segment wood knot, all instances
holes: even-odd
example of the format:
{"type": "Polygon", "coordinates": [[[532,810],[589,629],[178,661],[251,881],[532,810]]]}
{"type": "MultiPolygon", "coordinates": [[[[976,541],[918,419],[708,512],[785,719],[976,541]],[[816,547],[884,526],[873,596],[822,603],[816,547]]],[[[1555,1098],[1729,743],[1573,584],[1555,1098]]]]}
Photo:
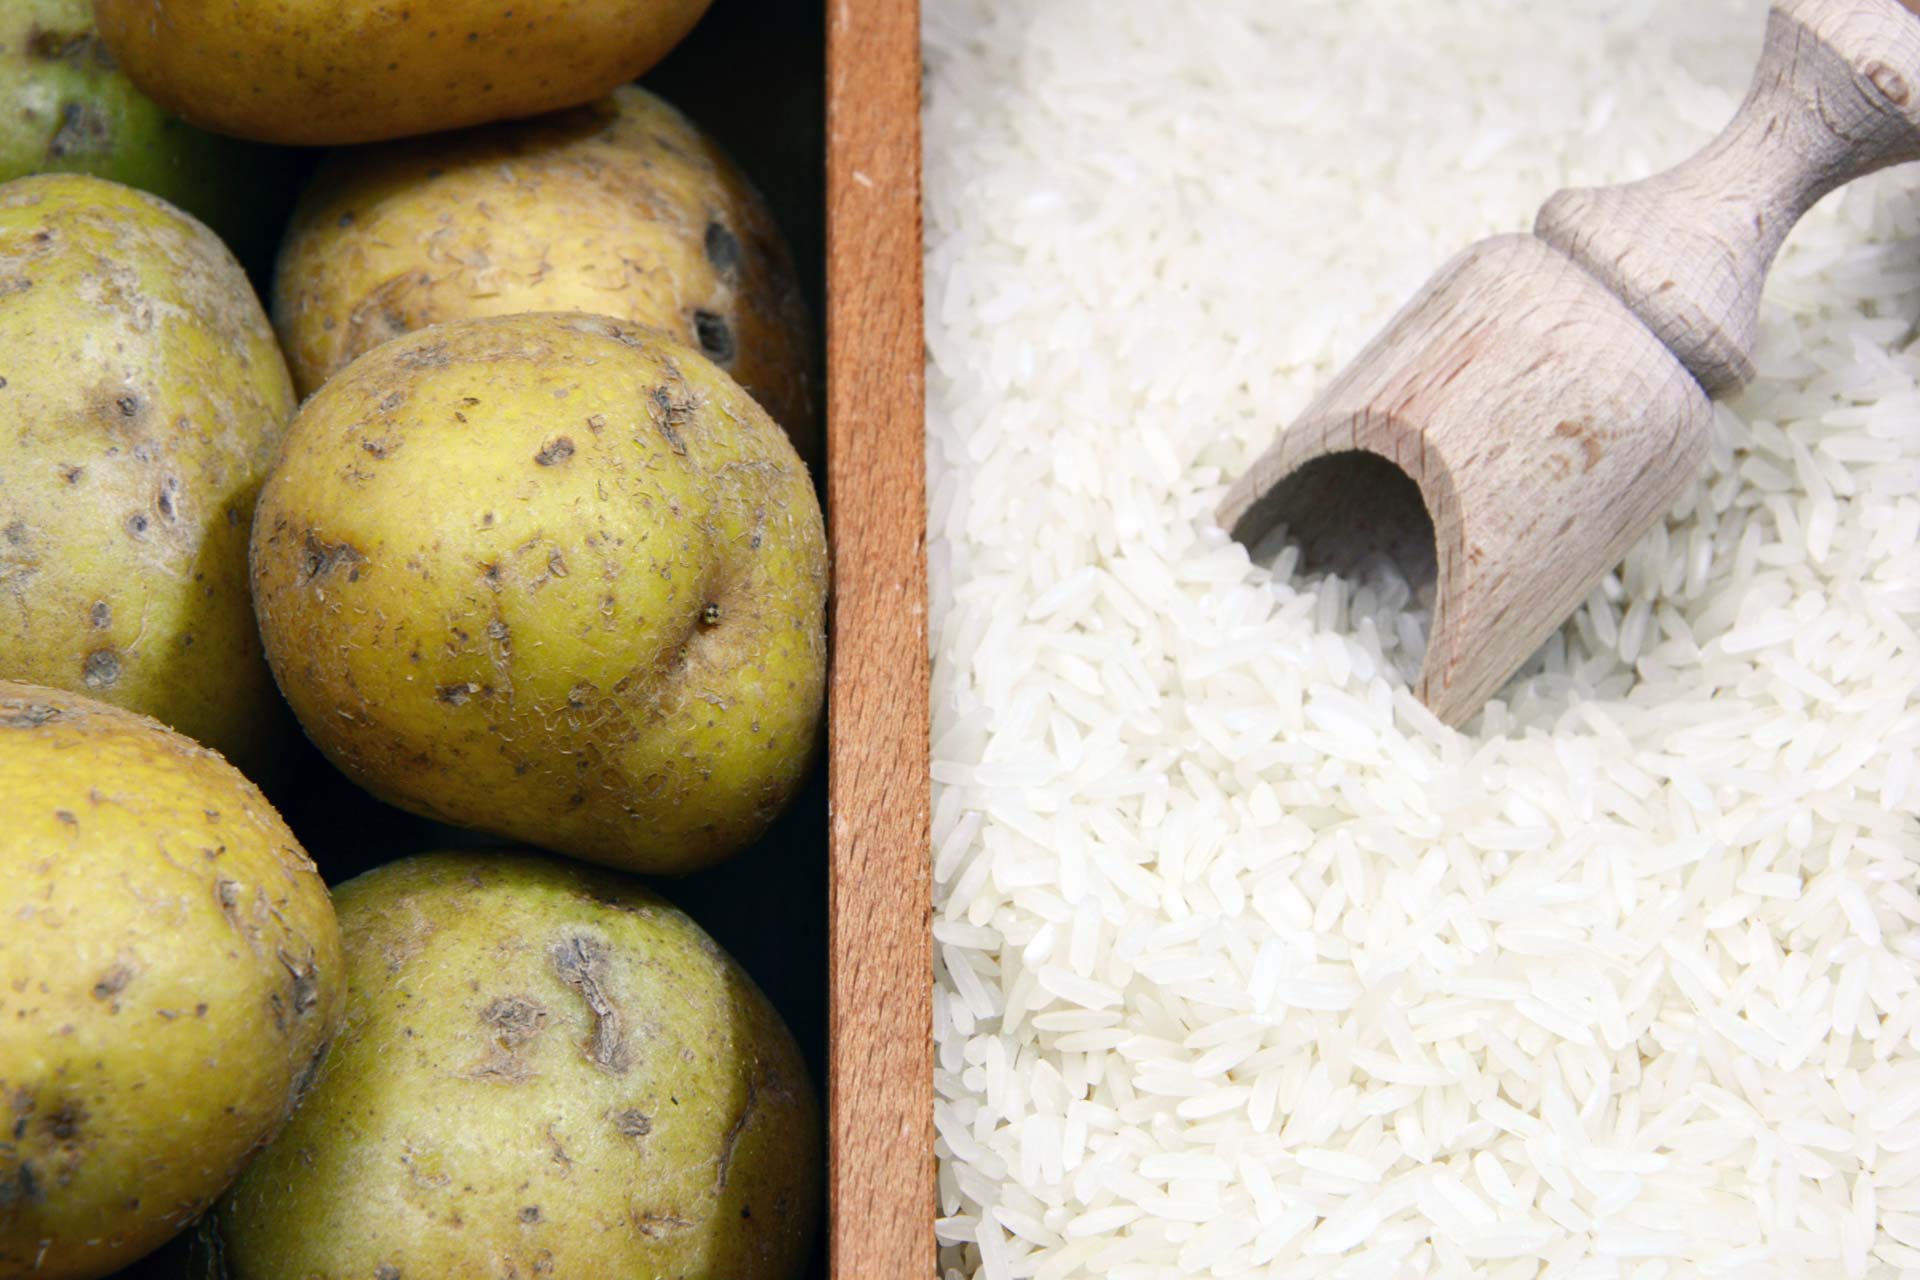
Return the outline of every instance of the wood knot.
{"type": "Polygon", "coordinates": [[[1895,106],[1904,108],[1908,104],[1911,94],[1911,89],[1905,77],[1896,69],[1882,62],[1874,61],[1865,68],[1866,77],[1885,98],[1895,106]]]}

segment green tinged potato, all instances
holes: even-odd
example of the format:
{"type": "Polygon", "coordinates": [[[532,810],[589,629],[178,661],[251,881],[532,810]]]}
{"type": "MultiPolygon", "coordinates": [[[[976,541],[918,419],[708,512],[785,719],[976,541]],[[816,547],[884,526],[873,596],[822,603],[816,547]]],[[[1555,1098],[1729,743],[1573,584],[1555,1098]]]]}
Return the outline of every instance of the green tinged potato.
{"type": "Polygon", "coordinates": [[[250,267],[268,261],[291,200],[295,167],[290,157],[275,150],[199,131],[168,113],[134,87],[109,54],[94,30],[92,0],[5,0],[0,5],[0,182],[40,172],[78,172],[118,181],[161,196],[209,224],[250,267]]]}
{"type": "Polygon", "coordinates": [[[346,1022],[303,1109],[209,1217],[210,1248],[228,1280],[364,1280],[375,1277],[676,1277],[682,1280],[782,1280],[800,1273],[818,1209],[821,1155],[818,1110],[801,1058],[785,1026],[749,978],[682,912],[622,878],[541,858],[495,854],[424,856],[385,866],[340,886],[336,895],[350,971],[346,1022]]]}
{"type": "Polygon", "coordinates": [[[237,264],[210,231],[148,194],[89,177],[45,175],[0,185],[0,675],[80,691],[153,716],[254,770],[270,759],[281,712],[261,653],[247,590],[246,541],[254,499],[293,407],[291,383],[264,315],[237,264]]]}
{"type": "Polygon", "coordinates": [[[423,815],[630,869],[677,874],[724,859],[761,833],[801,784],[816,739],[824,684],[826,553],[822,520],[807,474],[786,438],[751,398],[703,357],[650,331],[576,313],[465,321],[418,331],[374,349],[327,383],[300,411],[261,499],[251,542],[254,594],[266,650],[281,687],[314,743],[347,774],[385,800],[423,815]]]}
{"type": "Polygon", "coordinates": [[[809,324],[788,249],[758,194],[718,147],[664,101],[637,87],[625,87],[590,108],[443,137],[338,152],[325,164],[304,197],[281,253],[274,288],[274,315],[297,385],[307,395],[363,351],[406,331],[453,320],[531,311],[582,310],[660,328],[699,350],[758,400],[807,458],[817,451],[809,324]]]}
{"type": "Polygon", "coordinates": [[[325,887],[279,817],[256,789],[218,756],[142,717],[70,693],[0,680],[0,1144],[0,1276],[101,1277],[157,1246],[197,1216],[282,1125],[310,1079],[344,1008],[345,973],[337,926],[325,887]]]}
{"type": "Polygon", "coordinates": [[[545,112],[594,100],[648,70],[678,43],[705,11],[709,0],[330,0],[95,0],[99,32],[136,83],[161,104],[200,126],[239,137],[299,145],[335,145],[404,137],[545,112]]]}

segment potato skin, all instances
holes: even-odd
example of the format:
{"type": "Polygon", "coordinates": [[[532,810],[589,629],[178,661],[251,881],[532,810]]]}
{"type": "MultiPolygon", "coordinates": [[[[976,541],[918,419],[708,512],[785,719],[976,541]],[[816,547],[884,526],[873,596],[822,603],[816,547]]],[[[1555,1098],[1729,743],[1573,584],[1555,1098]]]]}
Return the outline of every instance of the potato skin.
{"type": "Polygon", "coordinates": [[[580,314],[541,313],[461,322],[417,331],[376,348],[327,383],[299,412],[256,512],[251,551],[254,597],[266,651],[280,686],[315,745],[349,776],[388,802],[429,817],[632,870],[675,875],[723,860],[757,837],[799,788],[816,743],[824,685],[826,553],[820,510],[798,455],[757,403],[697,353],[651,331],[580,314]]]}
{"type": "Polygon", "coordinates": [[[684,914],[627,879],[544,858],[494,852],[426,855],[386,865],[336,890],[350,973],[346,1023],[303,1109],[218,1205],[207,1241],[229,1280],[361,1280],[367,1276],[680,1277],[684,1280],[783,1280],[801,1273],[820,1202],[820,1118],[804,1064],[784,1024],[746,974],[684,914]]]}
{"type": "Polygon", "coordinates": [[[203,128],[244,138],[296,145],[339,145],[405,137],[545,112],[593,100],[650,69],[694,26],[710,0],[526,0],[504,5],[494,0],[330,0],[326,3],[293,3],[288,0],[95,0],[99,32],[135,83],[163,106],[203,128]]]}
{"type": "Polygon", "coordinates": [[[207,229],[157,198],[92,177],[51,174],[0,185],[0,568],[0,675],[79,691],[148,714],[258,772],[271,760],[284,715],[263,662],[248,593],[246,542],[253,502],[293,408],[292,386],[264,314],[237,263],[207,229]]]}
{"type": "Polygon", "coordinates": [[[344,1009],[345,971],[339,934],[326,888],[282,821],[257,790],[217,755],[143,717],[64,691],[0,680],[0,921],[0,1255],[0,1275],[63,1278],[104,1276],[161,1244],[198,1215],[281,1126],[311,1078],[344,1009]]]}
{"type": "Polygon", "coordinates": [[[641,88],[628,86],[588,108],[431,139],[337,153],[325,162],[301,201],[282,249],[274,282],[273,314],[299,390],[305,396],[360,353],[401,333],[436,323],[517,312],[580,310],[661,328],[708,357],[757,399],[809,460],[819,445],[810,373],[812,333],[789,252],[763,201],[726,155],[673,107],[641,88]]]}
{"type": "Polygon", "coordinates": [[[269,266],[295,192],[295,165],[289,153],[203,132],[170,115],[138,91],[109,55],[94,29],[92,0],[9,0],[0,6],[0,182],[47,171],[87,173],[148,191],[182,208],[215,229],[249,269],[269,266]]]}

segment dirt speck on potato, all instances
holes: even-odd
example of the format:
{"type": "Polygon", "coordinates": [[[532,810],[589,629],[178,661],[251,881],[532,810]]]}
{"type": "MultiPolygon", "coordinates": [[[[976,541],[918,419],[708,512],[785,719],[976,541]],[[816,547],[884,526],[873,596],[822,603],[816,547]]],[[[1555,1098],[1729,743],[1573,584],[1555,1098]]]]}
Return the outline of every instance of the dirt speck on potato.
{"type": "Polygon", "coordinates": [[[537,1002],[522,996],[511,996],[493,1000],[481,1013],[482,1022],[493,1029],[500,1042],[507,1047],[513,1047],[537,1034],[545,1026],[547,1015],[545,1008],[537,1002]]]}
{"type": "Polygon", "coordinates": [[[696,1227],[697,1223],[671,1210],[655,1211],[634,1210],[631,1215],[631,1220],[636,1230],[643,1236],[657,1241],[676,1232],[696,1227]]]}
{"type": "Polygon", "coordinates": [[[545,1030],[548,1020],[547,1008],[531,998],[516,995],[501,997],[489,1002],[480,1012],[479,1019],[490,1042],[486,1055],[467,1072],[470,1077],[506,1084],[521,1084],[533,1078],[534,1073],[523,1050],[545,1030]]]}
{"type": "Polygon", "coordinates": [[[449,706],[457,707],[465,705],[473,695],[481,692],[481,686],[473,682],[459,682],[436,687],[436,699],[449,706]]]}
{"type": "Polygon", "coordinates": [[[282,949],[276,954],[280,964],[287,972],[291,988],[290,994],[291,1006],[296,1016],[303,1017],[311,1012],[319,1001],[319,976],[311,960],[297,960],[282,949]]]}
{"type": "Polygon", "coordinates": [[[567,436],[559,436],[547,442],[534,456],[535,463],[543,467],[551,467],[564,462],[574,454],[574,444],[567,436]]]}
{"type": "Polygon", "coordinates": [[[127,964],[116,964],[105,972],[93,985],[91,992],[93,999],[104,1002],[111,1002],[111,1007],[114,1012],[118,1012],[118,1002],[113,1000],[134,979],[134,970],[127,964]]]}
{"type": "Polygon", "coordinates": [[[84,659],[82,682],[90,690],[110,689],[118,682],[121,672],[121,659],[113,648],[101,648],[89,652],[84,659]]]}
{"type": "Polygon", "coordinates": [[[62,718],[62,713],[59,708],[50,704],[19,701],[0,701],[0,727],[13,728],[36,728],[62,718]]]}
{"type": "Polygon", "coordinates": [[[365,557],[357,548],[346,542],[326,542],[313,531],[308,530],[305,541],[303,570],[305,582],[309,583],[329,577],[345,567],[349,580],[357,580],[359,568],[365,563],[365,557]]]}

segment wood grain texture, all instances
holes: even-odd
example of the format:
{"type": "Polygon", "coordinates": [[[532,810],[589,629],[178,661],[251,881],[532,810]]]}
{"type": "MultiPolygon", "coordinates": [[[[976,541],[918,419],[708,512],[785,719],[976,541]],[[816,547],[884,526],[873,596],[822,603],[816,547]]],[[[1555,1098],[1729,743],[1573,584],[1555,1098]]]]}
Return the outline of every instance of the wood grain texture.
{"type": "Polygon", "coordinates": [[[1412,479],[1432,523],[1424,565],[1399,564],[1436,587],[1428,651],[1414,692],[1443,720],[1457,725],[1471,716],[1690,485],[1707,448],[1711,415],[1707,397],[1674,355],[1593,276],[1535,236],[1509,235],[1477,243],[1442,269],[1234,487],[1220,511],[1224,526],[1247,542],[1283,516],[1311,559],[1323,564],[1355,522],[1395,518],[1379,501],[1386,488],[1366,458],[1384,458],[1412,479]]]}
{"type": "Polygon", "coordinates": [[[1620,186],[1559,191],[1542,208],[1534,231],[1597,275],[1674,350],[1712,397],[1729,394],[1752,379],[1761,289],[1778,250],[1798,220],[1831,190],[1890,165],[1920,158],[1920,22],[1896,0],[1778,0],[1770,15],[1765,46],[1747,97],[1727,128],[1700,152],[1662,174],[1620,186]]]}
{"type": "Polygon", "coordinates": [[[926,626],[924,377],[918,7],[916,0],[828,0],[828,507],[835,571],[829,711],[830,872],[829,1265],[834,1280],[924,1280],[935,1275],[930,827],[929,655],[926,626]]]}

